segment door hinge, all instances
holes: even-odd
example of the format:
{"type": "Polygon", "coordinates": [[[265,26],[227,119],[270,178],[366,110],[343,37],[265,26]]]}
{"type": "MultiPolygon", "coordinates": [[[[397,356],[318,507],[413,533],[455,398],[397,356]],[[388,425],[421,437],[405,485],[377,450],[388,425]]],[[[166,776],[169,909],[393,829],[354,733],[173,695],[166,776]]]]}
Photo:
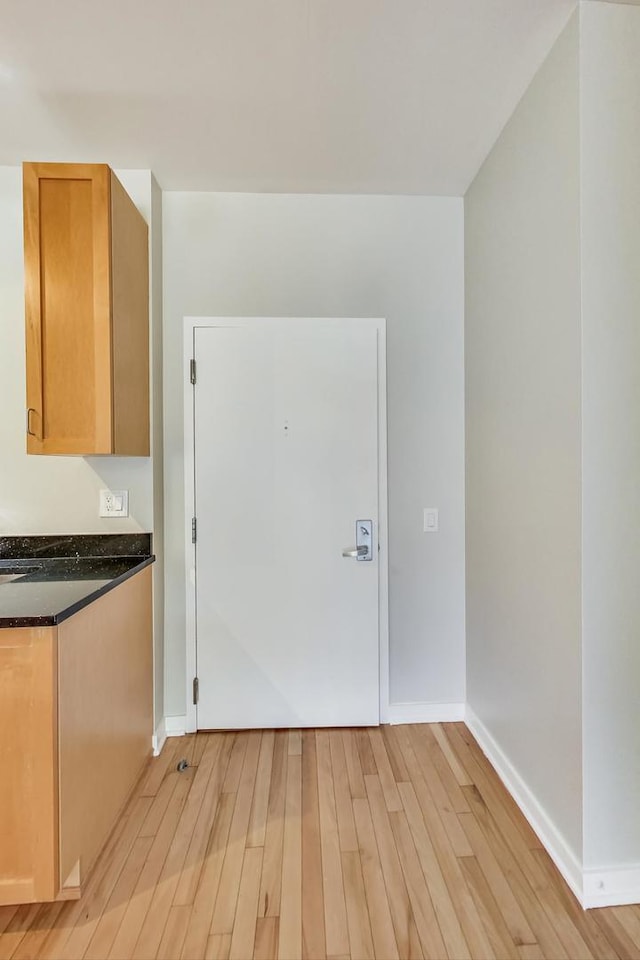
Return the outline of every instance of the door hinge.
{"type": "Polygon", "coordinates": [[[196,676],[193,680],[193,704],[197,706],[199,699],[199,681],[196,676]]]}
{"type": "Polygon", "coordinates": [[[197,537],[197,521],[196,517],[193,517],[191,526],[192,538],[192,543],[196,543],[197,537]]]}
{"type": "Polygon", "coordinates": [[[191,384],[196,385],[196,360],[191,358],[190,363],[190,380],[191,384]]]}

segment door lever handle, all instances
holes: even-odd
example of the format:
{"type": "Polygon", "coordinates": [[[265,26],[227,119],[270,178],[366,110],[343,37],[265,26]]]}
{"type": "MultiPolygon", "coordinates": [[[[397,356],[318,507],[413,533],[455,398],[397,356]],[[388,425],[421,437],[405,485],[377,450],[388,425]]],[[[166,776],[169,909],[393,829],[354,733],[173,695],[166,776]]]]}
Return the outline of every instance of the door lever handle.
{"type": "Polygon", "coordinates": [[[352,549],[344,549],[342,552],[342,556],[346,558],[354,558],[359,559],[367,556],[369,552],[369,548],[366,544],[352,549]]]}

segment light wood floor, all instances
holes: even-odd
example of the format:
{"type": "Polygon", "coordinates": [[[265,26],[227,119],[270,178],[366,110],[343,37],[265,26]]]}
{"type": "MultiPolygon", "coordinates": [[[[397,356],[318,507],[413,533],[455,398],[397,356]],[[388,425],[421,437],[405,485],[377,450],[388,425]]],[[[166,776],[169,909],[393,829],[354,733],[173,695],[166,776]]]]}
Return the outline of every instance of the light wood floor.
{"type": "Polygon", "coordinates": [[[0,959],[145,958],[253,958],[453,958],[501,958],[507,960],[606,958],[640,958],[640,907],[628,907],[582,912],[463,724],[348,730],[205,734],[168,741],[161,757],[153,761],[103,853],[80,902],[0,908],[0,959]],[[190,768],[178,774],[175,764],[186,756],[190,768]]]}

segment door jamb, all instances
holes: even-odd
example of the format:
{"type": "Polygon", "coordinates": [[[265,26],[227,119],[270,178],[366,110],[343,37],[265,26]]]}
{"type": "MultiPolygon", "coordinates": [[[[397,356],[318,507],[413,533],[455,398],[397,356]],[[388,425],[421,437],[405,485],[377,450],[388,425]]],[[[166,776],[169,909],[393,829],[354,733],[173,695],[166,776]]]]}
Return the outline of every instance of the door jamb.
{"type": "Polygon", "coordinates": [[[195,356],[195,332],[197,328],[254,324],[257,319],[267,322],[271,321],[295,319],[302,323],[306,320],[324,320],[339,323],[360,324],[365,323],[374,325],[378,332],[378,486],[379,508],[378,524],[379,626],[379,711],[381,724],[389,722],[389,628],[388,605],[388,504],[387,481],[387,397],[386,374],[386,318],[335,318],[203,317],[186,316],[184,321],[183,358],[184,414],[185,563],[186,616],[185,621],[186,671],[186,733],[197,731],[197,707],[193,702],[193,680],[197,675],[196,601],[196,555],[197,543],[192,543],[192,519],[195,515],[195,458],[194,387],[191,381],[191,361],[195,356]]]}

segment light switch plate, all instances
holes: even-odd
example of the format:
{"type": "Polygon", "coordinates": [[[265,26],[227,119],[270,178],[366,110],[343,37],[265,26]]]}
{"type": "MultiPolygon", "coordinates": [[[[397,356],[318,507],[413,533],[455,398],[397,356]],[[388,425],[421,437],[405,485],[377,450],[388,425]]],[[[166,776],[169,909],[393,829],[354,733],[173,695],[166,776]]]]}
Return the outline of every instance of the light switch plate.
{"type": "Polygon", "coordinates": [[[431,533],[438,532],[439,526],[439,512],[438,508],[424,508],[423,529],[425,533],[431,533]]]}
{"type": "Polygon", "coordinates": [[[99,516],[103,518],[129,517],[128,490],[100,490],[99,509],[99,516]]]}

